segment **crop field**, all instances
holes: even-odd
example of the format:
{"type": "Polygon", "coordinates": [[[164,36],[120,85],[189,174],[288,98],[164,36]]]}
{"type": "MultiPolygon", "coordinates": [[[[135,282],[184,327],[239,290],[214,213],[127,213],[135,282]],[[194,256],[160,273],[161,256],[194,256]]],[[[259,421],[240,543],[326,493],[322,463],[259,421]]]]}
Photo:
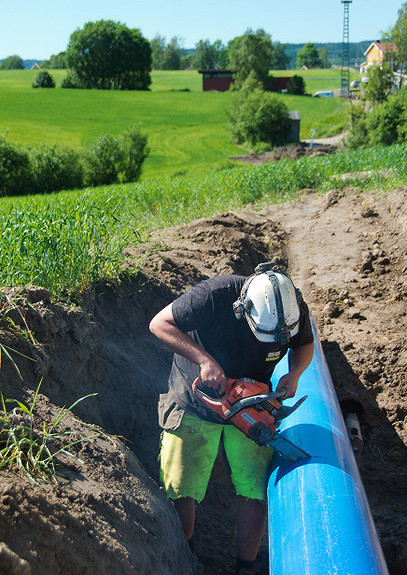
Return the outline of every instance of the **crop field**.
{"type": "MultiPolygon", "coordinates": [[[[229,93],[202,92],[202,76],[195,71],[153,71],[152,76],[152,86],[150,92],[119,92],[88,90],[66,90],[59,87],[66,71],[60,70],[50,71],[57,85],[56,90],[32,89],[31,85],[38,72],[30,70],[17,71],[0,71],[0,133],[6,132],[10,141],[27,144],[42,141],[50,144],[57,143],[73,147],[86,146],[89,142],[106,133],[118,134],[132,125],[139,125],[149,136],[150,154],[145,163],[143,174],[144,179],[181,174],[205,172],[224,166],[230,156],[241,154],[246,151],[232,143],[228,129],[227,112],[233,95],[229,93]]],[[[298,110],[301,115],[301,138],[311,137],[311,129],[316,129],[316,137],[339,133],[346,128],[347,118],[346,103],[339,99],[319,99],[281,95],[290,110],[298,110]]]]}
{"type": "Polygon", "coordinates": [[[172,177],[119,186],[109,186],[81,191],[17,198],[4,198],[0,200],[0,258],[2,262],[0,277],[0,285],[24,285],[32,282],[47,287],[57,294],[96,284],[103,278],[119,278],[122,268],[124,247],[144,240],[147,230],[185,222],[199,217],[212,215],[227,210],[233,210],[254,202],[259,206],[293,197],[298,190],[307,187],[325,190],[341,186],[380,187],[384,189],[407,184],[407,145],[390,147],[335,154],[327,157],[303,158],[296,162],[282,161],[253,167],[237,167],[215,171],[198,177],[172,177]],[[333,176],[354,172],[345,182],[337,179],[333,185],[333,176]],[[371,174],[359,173],[374,170],[371,174]]]}

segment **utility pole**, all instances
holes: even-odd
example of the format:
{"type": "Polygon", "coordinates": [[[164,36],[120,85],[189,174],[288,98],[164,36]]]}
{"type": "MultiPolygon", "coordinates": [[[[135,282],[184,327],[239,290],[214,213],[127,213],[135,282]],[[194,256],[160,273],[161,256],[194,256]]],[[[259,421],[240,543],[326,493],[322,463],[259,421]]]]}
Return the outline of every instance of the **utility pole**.
{"type": "Polygon", "coordinates": [[[350,93],[350,89],[349,50],[349,4],[352,3],[352,0],[341,0],[342,4],[344,4],[343,34],[342,62],[341,71],[341,96],[345,98],[349,98],[350,93]]]}

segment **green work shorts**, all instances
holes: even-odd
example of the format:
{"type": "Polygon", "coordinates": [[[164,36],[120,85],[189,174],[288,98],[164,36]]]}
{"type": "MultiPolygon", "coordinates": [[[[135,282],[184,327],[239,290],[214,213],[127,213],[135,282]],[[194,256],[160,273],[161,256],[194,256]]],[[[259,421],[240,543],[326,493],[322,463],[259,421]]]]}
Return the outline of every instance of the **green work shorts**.
{"type": "Polygon", "coordinates": [[[164,430],[161,437],[160,466],[161,481],[169,498],[173,500],[184,497],[190,497],[200,502],[204,497],[220,443],[222,438],[225,453],[230,470],[232,482],[238,495],[252,499],[265,500],[271,460],[273,451],[268,447],[261,447],[232,425],[225,425],[208,422],[185,412],[179,427],[175,430],[164,430]]]}

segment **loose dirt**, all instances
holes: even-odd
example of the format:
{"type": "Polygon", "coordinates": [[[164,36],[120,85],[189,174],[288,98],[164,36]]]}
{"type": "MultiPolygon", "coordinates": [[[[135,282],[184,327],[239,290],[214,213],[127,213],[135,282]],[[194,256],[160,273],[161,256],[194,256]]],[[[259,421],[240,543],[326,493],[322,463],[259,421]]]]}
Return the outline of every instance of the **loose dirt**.
{"type": "Polygon", "coordinates": [[[312,157],[331,154],[337,151],[339,147],[343,147],[342,142],[344,135],[340,137],[328,138],[324,140],[305,141],[286,145],[273,150],[260,153],[253,153],[231,157],[232,160],[245,164],[257,165],[273,161],[286,160],[296,160],[303,156],[307,156],[312,157]]]}
{"type": "MultiPolygon", "coordinates": [[[[198,220],[181,227],[153,231],[145,245],[127,249],[126,266],[131,268],[136,260],[145,262],[136,280],[100,287],[97,294],[84,294],[80,308],[53,299],[47,290],[33,286],[27,289],[7,288],[2,295],[2,310],[12,303],[12,309],[0,321],[0,340],[19,366],[21,377],[2,349],[0,386],[5,397],[16,398],[31,406],[37,384],[42,381],[34,412],[35,428],[52,423],[62,405],[69,405],[86,394],[99,393],[82,401],[60,424],[60,430],[74,432],[79,442],[71,448],[79,460],[57,455],[59,476],[55,482],[35,484],[13,473],[0,471],[0,573],[49,575],[98,574],[182,575],[187,574],[224,575],[233,573],[235,500],[222,457],[218,457],[206,498],[197,508],[196,544],[197,557],[191,555],[172,505],[159,486],[157,460],[159,441],[156,408],[158,394],[165,391],[171,356],[148,331],[148,322],[158,310],[200,279],[221,273],[249,274],[259,261],[273,260],[287,267],[308,302],[315,319],[341,406],[358,410],[364,439],[364,449],[357,459],[391,575],[404,574],[407,557],[407,441],[406,254],[407,214],[405,189],[361,194],[356,188],[320,195],[313,190],[303,190],[298,199],[290,203],[198,220]],[[82,438],[97,433],[98,437],[88,440],[82,438]]],[[[268,574],[266,537],[259,552],[258,573],[268,574]]]]}

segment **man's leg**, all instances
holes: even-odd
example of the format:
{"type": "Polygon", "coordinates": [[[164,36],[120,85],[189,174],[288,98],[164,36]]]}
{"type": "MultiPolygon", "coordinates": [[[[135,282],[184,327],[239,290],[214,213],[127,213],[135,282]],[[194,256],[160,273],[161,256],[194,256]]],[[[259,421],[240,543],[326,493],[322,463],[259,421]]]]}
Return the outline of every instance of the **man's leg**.
{"type": "Polygon", "coordinates": [[[182,527],[187,540],[190,541],[193,535],[195,519],[195,500],[190,497],[185,497],[174,500],[174,505],[179,515],[182,527]]]}
{"type": "Polygon", "coordinates": [[[231,470],[231,478],[236,490],[238,498],[237,505],[236,531],[237,537],[237,549],[236,574],[250,573],[245,569],[253,567],[262,537],[266,511],[266,494],[270,465],[272,457],[272,450],[268,447],[260,447],[255,442],[248,438],[239,430],[233,426],[225,427],[223,439],[227,459],[231,470]]]}
{"type": "Polygon", "coordinates": [[[160,473],[162,482],[168,496],[173,502],[180,518],[182,529],[192,549],[192,540],[195,518],[195,501],[201,502],[205,494],[212,469],[218,451],[223,425],[207,422],[188,414],[184,414],[180,427],[173,431],[164,431],[161,440],[160,463],[160,473]]]}
{"type": "Polygon", "coordinates": [[[263,532],[266,513],[266,506],[265,502],[253,499],[248,499],[238,495],[237,502],[236,533],[237,541],[237,557],[245,561],[253,561],[256,559],[263,532]]]}

